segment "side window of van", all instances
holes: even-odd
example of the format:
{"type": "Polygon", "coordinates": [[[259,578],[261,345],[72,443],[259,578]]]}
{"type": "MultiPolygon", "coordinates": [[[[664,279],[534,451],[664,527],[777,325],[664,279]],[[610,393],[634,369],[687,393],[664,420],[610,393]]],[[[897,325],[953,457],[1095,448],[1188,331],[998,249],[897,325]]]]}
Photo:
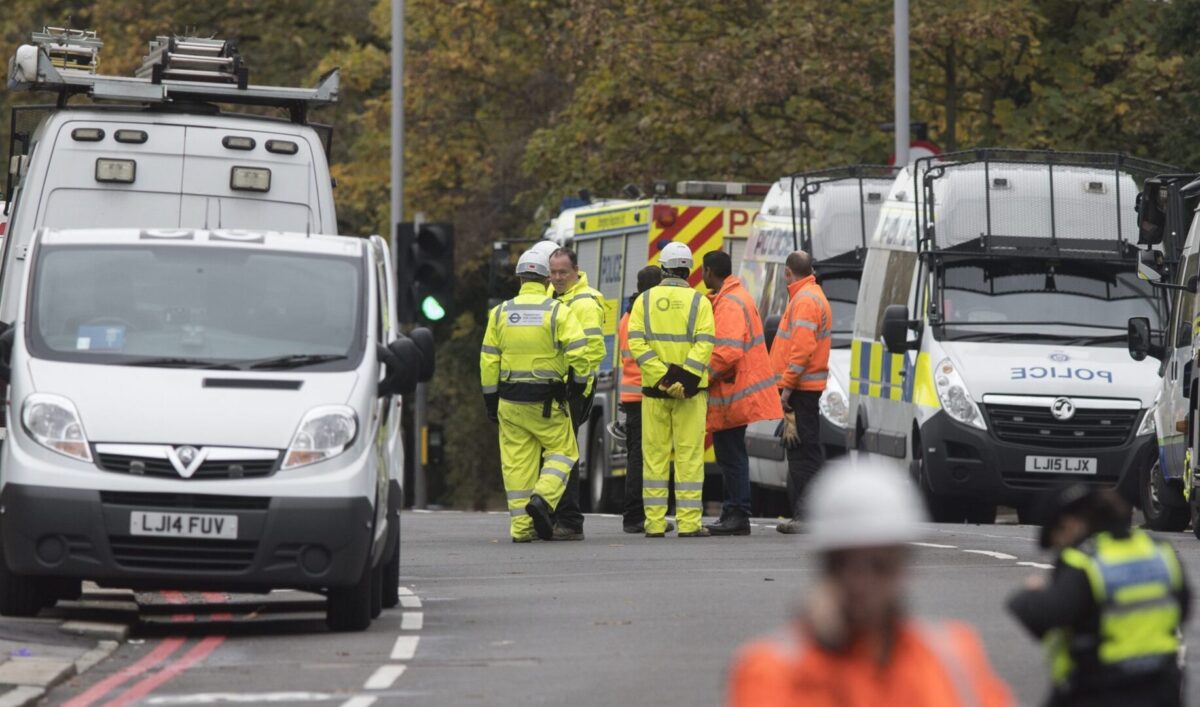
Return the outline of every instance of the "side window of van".
{"type": "MultiPolygon", "coordinates": [[[[1179,348],[1190,346],[1193,338],[1192,325],[1193,310],[1195,301],[1195,293],[1181,290],[1175,311],[1174,332],[1174,347],[1179,348]]],[[[1200,254],[1193,252],[1186,257],[1182,271],[1180,282],[1186,283],[1200,272],[1200,254]]]]}
{"type": "Polygon", "coordinates": [[[376,257],[372,257],[376,269],[375,286],[375,293],[377,304],[377,309],[375,325],[376,331],[376,342],[385,345],[389,342],[389,329],[388,324],[390,316],[386,270],[383,261],[376,257]]]}
{"type": "MultiPolygon", "coordinates": [[[[876,313],[873,340],[881,338],[883,317],[887,307],[896,304],[908,306],[917,262],[917,253],[905,250],[888,250],[886,269],[880,287],[880,293],[878,297],[879,307],[876,313]]],[[[910,311],[910,317],[916,314],[910,311]]]]}

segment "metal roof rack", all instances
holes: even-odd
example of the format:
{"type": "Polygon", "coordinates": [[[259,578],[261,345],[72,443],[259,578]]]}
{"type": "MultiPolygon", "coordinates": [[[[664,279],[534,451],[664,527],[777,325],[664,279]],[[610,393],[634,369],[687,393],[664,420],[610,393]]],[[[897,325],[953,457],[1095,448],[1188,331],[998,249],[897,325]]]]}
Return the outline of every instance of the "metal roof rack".
{"type": "MultiPolygon", "coordinates": [[[[56,60],[50,48],[63,37],[55,34],[52,27],[36,35],[33,43],[19,46],[9,65],[8,88],[58,93],[60,108],[74,95],[86,95],[96,100],[124,102],[147,105],[202,103],[217,103],[284,108],[289,110],[292,122],[307,123],[308,110],[336,103],[339,94],[340,75],[337,69],[326,72],[314,88],[250,85],[246,69],[232,44],[226,41],[160,37],[153,43],[137,77],[107,76],[67,66],[65,55],[56,60]]],[[[100,43],[94,34],[71,30],[72,53],[76,53],[89,42],[94,43],[92,66],[96,63],[100,43]]]]}
{"type": "MultiPolygon", "coordinates": [[[[868,201],[868,196],[864,189],[864,179],[893,180],[899,170],[891,165],[856,164],[798,172],[790,176],[791,183],[789,193],[791,202],[793,229],[793,247],[813,253],[811,213],[809,198],[820,190],[823,184],[848,180],[857,180],[859,189],[860,245],[850,252],[856,263],[864,258],[870,236],[867,232],[866,215],[864,206],[868,201]],[[799,218],[803,214],[805,228],[800,228],[799,218]],[[797,193],[802,201],[798,210],[796,202],[797,193]]],[[[880,197],[880,203],[887,197],[885,192],[880,197]]],[[[821,264],[828,265],[830,261],[826,259],[821,264]]]]}
{"type": "Polygon", "coordinates": [[[43,48],[56,68],[63,71],[79,71],[94,74],[97,68],[99,51],[103,44],[95,31],[78,30],[54,27],[43,27],[42,32],[33,32],[32,39],[34,44],[43,48]]]}

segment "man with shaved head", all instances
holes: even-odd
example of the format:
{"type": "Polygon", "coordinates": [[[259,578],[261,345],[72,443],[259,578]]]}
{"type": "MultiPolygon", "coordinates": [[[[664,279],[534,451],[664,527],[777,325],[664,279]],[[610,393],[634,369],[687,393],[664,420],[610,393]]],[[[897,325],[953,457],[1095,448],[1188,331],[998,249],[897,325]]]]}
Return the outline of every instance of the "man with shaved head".
{"type": "Polygon", "coordinates": [[[822,466],[824,459],[819,440],[819,402],[826,385],[831,338],[832,314],[823,290],[816,281],[811,254],[803,251],[790,253],[785,262],[784,275],[790,298],[770,352],[771,361],[785,416],[783,437],[789,469],[787,487],[793,518],[780,524],[776,528],[780,533],[793,534],[802,531],[799,522],[805,491],[822,466]]]}

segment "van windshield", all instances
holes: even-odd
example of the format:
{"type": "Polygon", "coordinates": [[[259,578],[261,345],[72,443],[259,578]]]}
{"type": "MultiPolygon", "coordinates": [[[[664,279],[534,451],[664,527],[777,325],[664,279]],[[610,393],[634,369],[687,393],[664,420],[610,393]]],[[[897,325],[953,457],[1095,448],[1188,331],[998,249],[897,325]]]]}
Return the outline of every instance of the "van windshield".
{"type": "Polygon", "coordinates": [[[861,270],[835,270],[821,275],[821,286],[829,303],[833,317],[832,332],[834,348],[849,348],[852,339],[861,270]]]}
{"type": "Polygon", "coordinates": [[[130,246],[60,245],[42,247],[33,268],[29,331],[29,351],[38,358],[86,363],[194,368],[348,370],[356,366],[363,353],[365,311],[362,258],[261,250],[244,247],[205,247],[159,244],[130,246]]]}
{"type": "Polygon", "coordinates": [[[1044,340],[1076,345],[1126,346],[1127,320],[1131,317],[1148,316],[1152,329],[1165,329],[1166,315],[1165,301],[1148,283],[1139,279],[1129,263],[1098,261],[1048,261],[1029,258],[954,260],[945,262],[939,271],[942,287],[942,317],[946,340],[1044,340]]]}

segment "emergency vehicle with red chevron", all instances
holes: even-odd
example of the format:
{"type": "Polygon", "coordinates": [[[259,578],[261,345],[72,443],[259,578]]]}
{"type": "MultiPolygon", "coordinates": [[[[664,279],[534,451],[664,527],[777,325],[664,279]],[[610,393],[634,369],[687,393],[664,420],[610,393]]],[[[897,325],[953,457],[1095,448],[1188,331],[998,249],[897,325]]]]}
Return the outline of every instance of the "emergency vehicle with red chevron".
{"type": "MultiPolygon", "coordinates": [[[[688,282],[705,291],[700,277],[703,255],[721,249],[731,254],[735,271],[739,268],[753,221],[771,184],[684,181],[677,184],[676,194],[668,196],[665,184],[657,184],[654,197],[611,201],[564,210],[546,232],[546,236],[577,251],[580,270],[588,274],[590,284],[603,294],[605,310],[604,333],[607,353],[599,375],[592,414],[579,431],[582,479],[581,502],[585,510],[600,512],[619,511],[623,499],[626,453],[623,443],[606,432],[608,423],[618,418],[620,364],[617,343],[617,324],[636,291],[636,273],[646,265],[657,263],[662,248],[673,241],[688,244],[695,256],[695,264],[688,282]]],[[[716,474],[710,439],[706,441],[706,475],[716,474]]]]}

